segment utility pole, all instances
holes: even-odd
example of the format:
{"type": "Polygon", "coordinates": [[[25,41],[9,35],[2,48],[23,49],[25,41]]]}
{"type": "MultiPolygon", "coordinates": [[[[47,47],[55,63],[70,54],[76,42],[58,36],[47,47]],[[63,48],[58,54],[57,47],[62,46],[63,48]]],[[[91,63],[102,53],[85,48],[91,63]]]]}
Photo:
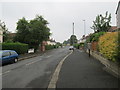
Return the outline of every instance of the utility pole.
{"type": "Polygon", "coordinates": [[[84,35],[86,35],[86,24],[85,20],[83,20],[84,24],[84,35]]]}
{"type": "MultiPolygon", "coordinates": [[[[74,34],[74,21],[73,23],[73,36],[74,34]]],[[[73,46],[74,44],[74,36],[72,37],[73,41],[73,46]]]]}
{"type": "Polygon", "coordinates": [[[74,34],[74,21],[73,23],[73,36],[74,34]]]}

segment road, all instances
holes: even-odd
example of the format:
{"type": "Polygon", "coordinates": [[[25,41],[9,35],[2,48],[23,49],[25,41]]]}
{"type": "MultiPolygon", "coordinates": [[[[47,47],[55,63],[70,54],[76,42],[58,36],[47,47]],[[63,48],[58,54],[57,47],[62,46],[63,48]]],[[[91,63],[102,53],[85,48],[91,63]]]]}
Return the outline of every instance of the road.
{"type": "Polygon", "coordinates": [[[50,81],[52,75],[56,67],[61,60],[69,53],[71,52],[68,49],[68,47],[63,47],[65,48],[62,48],[51,50],[47,52],[41,56],[39,56],[32,58],[21,61],[18,62],[14,64],[10,64],[5,66],[3,66],[2,71],[3,75],[2,73],[2,88],[47,88],[50,81]]]}
{"type": "MultiPolygon", "coordinates": [[[[68,51],[68,47],[63,47],[65,48],[62,48],[51,50],[40,56],[39,56],[21,61],[18,62],[18,63],[6,65],[7,66],[3,66],[2,70],[2,87],[5,88],[47,88],[50,82],[56,68],[60,61],[62,61],[65,56],[72,52],[69,49],[68,51]]],[[[91,57],[89,59],[88,54],[87,55],[84,51],[76,50],[66,58],[62,66],[59,74],[57,83],[55,83],[56,88],[118,88],[118,79],[110,74],[104,70],[105,67],[97,60],[91,57]]]]}
{"type": "Polygon", "coordinates": [[[89,59],[88,53],[87,55],[84,51],[76,50],[65,60],[60,72],[59,77],[57,84],[57,88],[118,88],[120,83],[120,81],[118,81],[118,79],[107,72],[105,70],[105,66],[103,65],[97,60],[91,57],[89,59]]]}

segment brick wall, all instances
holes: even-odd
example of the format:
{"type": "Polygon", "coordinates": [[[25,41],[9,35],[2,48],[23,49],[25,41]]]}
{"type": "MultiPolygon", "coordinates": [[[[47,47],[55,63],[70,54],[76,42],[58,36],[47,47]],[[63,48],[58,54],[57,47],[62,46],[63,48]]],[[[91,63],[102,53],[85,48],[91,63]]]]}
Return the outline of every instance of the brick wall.
{"type": "Polygon", "coordinates": [[[97,51],[98,43],[99,42],[93,42],[92,41],[91,46],[92,51],[97,51]]]}

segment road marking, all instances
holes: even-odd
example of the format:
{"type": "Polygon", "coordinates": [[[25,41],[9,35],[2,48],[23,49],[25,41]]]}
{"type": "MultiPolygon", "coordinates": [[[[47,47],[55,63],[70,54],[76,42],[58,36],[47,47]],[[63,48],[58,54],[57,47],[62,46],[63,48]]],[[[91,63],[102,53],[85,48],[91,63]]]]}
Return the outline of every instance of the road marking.
{"type": "Polygon", "coordinates": [[[33,64],[34,63],[39,61],[35,61],[33,62],[27,63],[26,66],[29,65],[33,64]]]}
{"type": "Polygon", "coordinates": [[[11,70],[7,71],[3,73],[0,74],[1,75],[11,72],[9,71],[11,70]]]}
{"type": "Polygon", "coordinates": [[[48,58],[52,56],[53,55],[50,55],[45,58],[48,58]]]}
{"type": "Polygon", "coordinates": [[[71,54],[72,54],[73,51],[70,52],[70,53],[63,58],[57,66],[57,68],[56,68],[54,73],[53,73],[52,77],[48,86],[48,89],[55,88],[56,88],[56,84],[59,76],[59,73],[61,69],[63,63],[67,57],[71,54]]]}
{"type": "Polygon", "coordinates": [[[40,60],[35,61],[25,64],[27,66],[37,62],[42,60],[42,58],[38,59],[40,60]]]}

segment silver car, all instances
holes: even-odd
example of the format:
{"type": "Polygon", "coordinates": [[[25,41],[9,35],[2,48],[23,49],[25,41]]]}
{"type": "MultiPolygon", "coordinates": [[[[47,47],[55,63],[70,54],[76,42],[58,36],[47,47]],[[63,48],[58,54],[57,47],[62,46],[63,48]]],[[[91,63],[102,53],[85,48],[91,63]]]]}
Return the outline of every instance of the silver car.
{"type": "Polygon", "coordinates": [[[70,45],[69,50],[74,50],[74,48],[75,47],[71,46],[70,45]]]}

